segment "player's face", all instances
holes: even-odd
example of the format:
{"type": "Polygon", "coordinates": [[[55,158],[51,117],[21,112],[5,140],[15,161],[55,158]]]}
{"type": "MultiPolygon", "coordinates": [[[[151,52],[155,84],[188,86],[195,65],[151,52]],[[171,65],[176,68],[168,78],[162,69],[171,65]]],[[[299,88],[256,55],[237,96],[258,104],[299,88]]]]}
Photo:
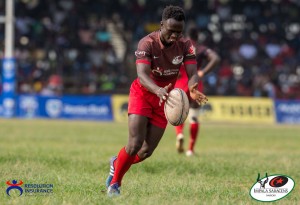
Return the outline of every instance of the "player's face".
{"type": "Polygon", "coordinates": [[[163,44],[168,45],[169,45],[176,41],[180,38],[182,37],[182,33],[184,28],[184,21],[178,21],[174,19],[171,18],[164,21],[161,21],[161,32],[160,37],[161,39],[163,44]]]}

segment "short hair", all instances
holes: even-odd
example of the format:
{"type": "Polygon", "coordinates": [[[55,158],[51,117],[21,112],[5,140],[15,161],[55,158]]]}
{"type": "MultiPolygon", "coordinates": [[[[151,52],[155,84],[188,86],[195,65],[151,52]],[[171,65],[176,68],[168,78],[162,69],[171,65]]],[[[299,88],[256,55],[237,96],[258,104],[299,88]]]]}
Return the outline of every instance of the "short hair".
{"type": "Polygon", "coordinates": [[[166,7],[165,8],[163,11],[162,16],[162,20],[166,20],[172,18],[178,21],[185,21],[185,15],[184,11],[181,7],[177,6],[170,5],[166,7]]]}

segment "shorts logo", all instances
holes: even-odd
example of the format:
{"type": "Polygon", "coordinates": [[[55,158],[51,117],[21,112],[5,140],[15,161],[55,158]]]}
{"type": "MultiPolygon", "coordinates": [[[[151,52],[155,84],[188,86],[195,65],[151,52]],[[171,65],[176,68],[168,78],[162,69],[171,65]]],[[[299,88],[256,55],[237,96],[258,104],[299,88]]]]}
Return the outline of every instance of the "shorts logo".
{"type": "Polygon", "coordinates": [[[183,56],[177,56],[173,58],[172,63],[175,65],[181,64],[183,60],[183,56]]]}
{"type": "Polygon", "coordinates": [[[262,178],[260,178],[260,174],[258,174],[257,180],[250,190],[250,195],[253,199],[264,202],[269,202],[278,200],[283,198],[287,196],[293,189],[295,184],[292,178],[289,177],[284,175],[273,175],[269,176],[266,172],[266,176],[262,178]]]}
{"type": "Polygon", "coordinates": [[[12,180],[12,184],[10,181],[8,181],[5,183],[9,186],[6,190],[7,195],[10,196],[10,191],[14,189],[17,189],[20,193],[19,197],[20,196],[23,194],[23,190],[20,186],[24,183],[20,180],[20,181],[18,184],[16,180],[12,180]]]}

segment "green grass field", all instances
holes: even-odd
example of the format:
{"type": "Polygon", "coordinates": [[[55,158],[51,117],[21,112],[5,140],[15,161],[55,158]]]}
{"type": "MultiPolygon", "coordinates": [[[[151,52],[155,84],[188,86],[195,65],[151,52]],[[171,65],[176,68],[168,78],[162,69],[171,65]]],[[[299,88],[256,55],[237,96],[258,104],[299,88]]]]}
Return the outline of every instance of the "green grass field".
{"type": "Polygon", "coordinates": [[[300,204],[300,189],[298,185],[300,181],[300,126],[266,125],[244,125],[204,123],[201,131],[201,135],[197,142],[196,149],[198,156],[191,158],[176,153],[174,130],[170,125],[167,129],[165,135],[152,157],[144,162],[133,166],[124,178],[120,198],[107,198],[104,183],[108,173],[108,161],[112,155],[116,155],[120,148],[126,144],[127,138],[127,123],[119,123],[89,122],[75,121],[27,120],[10,120],[0,119],[0,204],[35,204],[39,205],[52,204],[101,204],[106,205],[113,204],[144,205],[151,204],[155,205],[174,204],[178,205],[207,204],[263,204],[250,197],[249,191],[256,180],[258,172],[264,177],[266,171],[269,175],[276,174],[282,174],[287,175],[294,179],[296,185],[293,191],[285,198],[268,204],[300,204]],[[32,196],[24,194],[19,197],[16,190],[11,191],[11,198],[6,193],[6,181],[15,179],[21,180],[25,183],[38,184],[54,184],[53,194],[47,195],[36,194],[32,196]]]}

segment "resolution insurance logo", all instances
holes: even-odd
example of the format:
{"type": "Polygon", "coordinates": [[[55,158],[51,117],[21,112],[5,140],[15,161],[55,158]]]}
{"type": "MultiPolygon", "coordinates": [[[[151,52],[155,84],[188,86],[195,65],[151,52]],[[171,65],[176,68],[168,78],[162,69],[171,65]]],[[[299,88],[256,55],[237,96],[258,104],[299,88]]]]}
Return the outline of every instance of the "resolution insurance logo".
{"type": "Polygon", "coordinates": [[[19,197],[20,196],[23,195],[27,196],[40,195],[48,195],[53,193],[54,184],[34,183],[24,183],[21,179],[19,182],[15,179],[11,181],[7,181],[6,183],[8,186],[6,190],[7,195],[10,196],[15,195],[17,191],[19,197]],[[21,186],[22,184],[22,188],[21,186]]]}
{"type": "Polygon", "coordinates": [[[20,186],[24,183],[20,180],[19,184],[16,180],[12,180],[12,184],[10,181],[8,181],[5,183],[9,186],[6,190],[7,195],[10,196],[10,191],[15,189],[19,191],[20,192],[19,196],[21,196],[23,194],[23,190],[20,186]]]}
{"type": "Polygon", "coordinates": [[[259,173],[256,182],[252,187],[250,191],[250,196],[255,199],[259,201],[266,202],[276,201],[285,197],[293,190],[295,184],[292,178],[289,177],[284,175],[274,175],[268,176],[266,172],[266,176],[262,178],[260,178],[260,174],[259,173]]]}

